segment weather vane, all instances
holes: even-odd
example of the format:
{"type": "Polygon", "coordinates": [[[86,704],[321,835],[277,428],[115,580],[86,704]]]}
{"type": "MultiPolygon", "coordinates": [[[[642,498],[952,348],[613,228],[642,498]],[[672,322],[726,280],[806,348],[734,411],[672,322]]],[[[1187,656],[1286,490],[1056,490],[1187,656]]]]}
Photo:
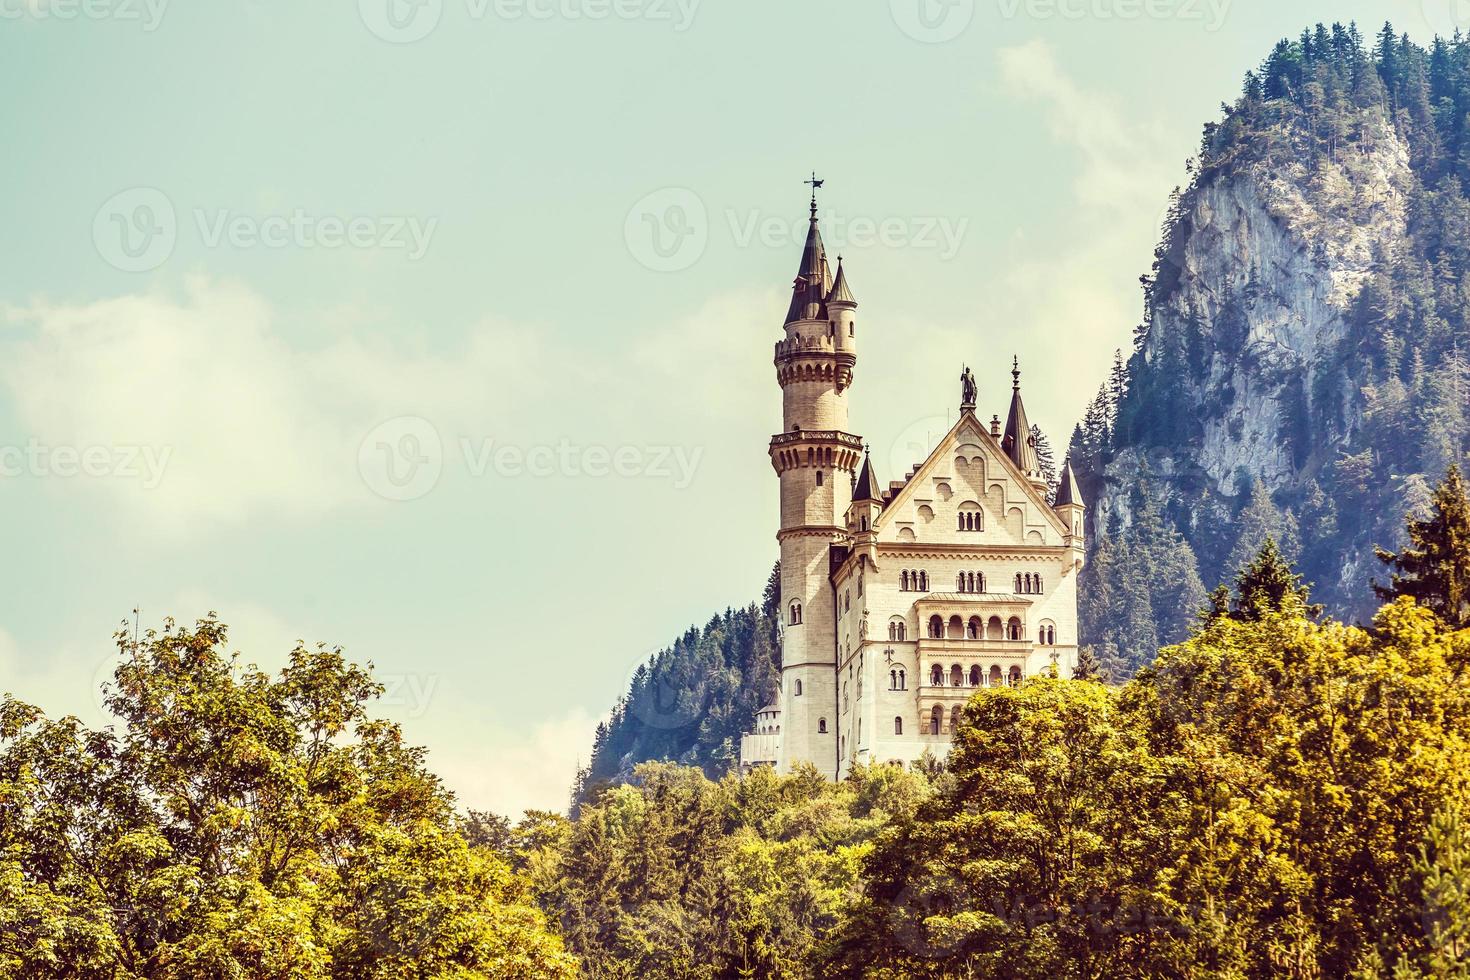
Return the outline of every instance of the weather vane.
{"type": "Polygon", "coordinates": [[[817,208],[816,201],[816,190],[820,188],[824,185],[824,179],[818,179],[814,170],[810,179],[802,183],[810,185],[812,189],[811,196],[811,214],[815,218],[817,208]]]}

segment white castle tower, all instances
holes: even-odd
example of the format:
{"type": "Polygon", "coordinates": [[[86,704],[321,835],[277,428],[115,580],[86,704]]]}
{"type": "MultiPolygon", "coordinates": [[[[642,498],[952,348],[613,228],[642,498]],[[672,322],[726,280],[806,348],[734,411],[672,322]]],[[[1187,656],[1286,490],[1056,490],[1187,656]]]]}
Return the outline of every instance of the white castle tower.
{"type": "Polygon", "coordinates": [[[780,545],[782,605],[780,695],[759,713],[756,730],[742,738],[742,765],[775,765],[782,773],[808,763],[830,778],[841,778],[857,761],[913,762],[925,752],[945,755],[963,703],[980,687],[1018,684],[1027,676],[1052,668],[1066,678],[1076,663],[1076,580],[1083,563],[1085,507],[1068,461],[1063,468],[1052,504],[1021,397],[1019,365],[1013,361],[1011,401],[1003,434],[997,417],[988,428],[975,416],[976,382],[965,368],[959,419],[929,455],[900,481],[881,487],[860,438],[848,431],[848,401],[856,360],[856,304],[840,260],[834,277],[819,233],[814,178],[809,230],[774,363],[783,399],[783,430],[771,438],[769,456],[780,482],[780,545]]]}

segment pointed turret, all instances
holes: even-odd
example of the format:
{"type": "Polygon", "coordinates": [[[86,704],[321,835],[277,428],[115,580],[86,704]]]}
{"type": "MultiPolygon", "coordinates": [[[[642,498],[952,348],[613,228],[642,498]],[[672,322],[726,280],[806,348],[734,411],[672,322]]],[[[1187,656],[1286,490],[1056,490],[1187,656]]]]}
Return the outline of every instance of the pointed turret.
{"type": "Polygon", "coordinates": [[[793,294],[785,322],[789,323],[799,320],[827,320],[826,299],[832,287],[830,269],[818,225],[815,197],[813,193],[808,232],[797,277],[793,284],[793,294]]]}
{"type": "Polygon", "coordinates": [[[1013,358],[1013,395],[1001,447],[1019,470],[1034,482],[1041,480],[1041,468],[1030,423],[1026,415],[1020,392],[1018,358],[1013,358]]]}
{"type": "Polygon", "coordinates": [[[855,308],[858,304],[848,285],[843,264],[842,256],[838,256],[838,268],[835,280],[825,302],[830,306],[845,304],[855,308]]]}
{"type": "Polygon", "coordinates": [[[853,496],[853,502],[869,501],[881,504],[883,500],[878,488],[879,484],[873,472],[870,455],[865,453],[864,461],[854,487],[853,496]]]}
{"type": "Polygon", "coordinates": [[[1079,568],[1085,548],[1084,536],[1085,528],[1085,504],[1068,456],[1063,465],[1053,505],[1053,509],[1069,528],[1068,544],[1075,550],[1075,560],[1079,568]]]}
{"type": "Polygon", "coordinates": [[[1054,503],[1054,508],[1059,508],[1070,505],[1085,506],[1084,501],[1068,456],[1065,461],[1059,480],[1054,503]]]}

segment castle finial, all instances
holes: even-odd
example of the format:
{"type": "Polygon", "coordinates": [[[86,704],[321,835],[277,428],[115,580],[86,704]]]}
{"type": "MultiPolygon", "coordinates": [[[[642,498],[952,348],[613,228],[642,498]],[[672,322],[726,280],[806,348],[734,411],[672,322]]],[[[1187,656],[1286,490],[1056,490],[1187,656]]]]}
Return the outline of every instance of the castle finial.
{"type": "Polygon", "coordinates": [[[1019,382],[1020,372],[1018,359],[1018,355],[1013,355],[1013,367],[1012,372],[1013,380],[1013,390],[1019,391],[1019,382]]]}
{"type": "Polygon", "coordinates": [[[802,182],[811,186],[810,216],[812,221],[816,220],[817,213],[816,190],[822,187],[824,183],[824,179],[818,179],[813,170],[810,180],[802,182]]]}

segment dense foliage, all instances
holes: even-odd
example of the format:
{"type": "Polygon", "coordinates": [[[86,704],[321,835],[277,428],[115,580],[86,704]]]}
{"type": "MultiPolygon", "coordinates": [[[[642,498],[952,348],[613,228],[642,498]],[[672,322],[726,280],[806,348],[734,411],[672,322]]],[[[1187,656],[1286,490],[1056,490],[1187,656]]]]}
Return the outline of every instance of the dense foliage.
{"type": "MultiPolygon", "coordinates": [[[[1376,546],[1399,543],[1403,511],[1423,512],[1434,480],[1463,458],[1470,435],[1470,374],[1465,335],[1470,296],[1470,38],[1436,39],[1425,49],[1388,26],[1366,40],[1353,25],[1317,26],[1277,45],[1259,69],[1247,75],[1241,96],[1205,132],[1190,184],[1173,201],[1151,275],[1143,277],[1145,308],[1131,357],[1120,359],[1075,432],[1070,449],[1085,495],[1094,501],[1110,490],[1125,497],[1155,483],[1164,523],[1181,534],[1188,551],[1158,543],[1157,529],[1093,528],[1097,557],[1083,582],[1121,592],[1120,601],[1083,611],[1084,638],[1126,671],[1146,664],[1148,644],[1128,640],[1150,631],[1165,643],[1181,639],[1180,624],[1158,615],[1156,599],[1140,584],[1160,546],[1170,551],[1179,570],[1193,563],[1207,582],[1225,578],[1271,534],[1335,614],[1352,618],[1372,612],[1361,583],[1376,546]],[[1273,220],[1291,220],[1303,252],[1327,258],[1334,232],[1384,221],[1381,205],[1355,190],[1387,133],[1408,147],[1408,168],[1400,183],[1407,210],[1405,233],[1375,243],[1372,261],[1343,316],[1344,337],[1280,379],[1285,395],[1280,430],[1292,464],[1288,479],[1273,475],[1269,493],[1256,472],[1240,471],[1237,485],[1222,492],[1191,467],[1201,451],[1204,419],[1234,397],[1232,377],[1211,373],[1212,353],[1246,348],[1245,313],[1228,305],[1207,318],[1175,303],[1191,273],[1185,249],[1203,230],[1194,227],[1201,195],[1238,175],[1290,185],[1309,220],[1273,212],[1273,220]],[[1109,476],[1104,471],[1116,460],[1129,462],[1109,476]],[[1135,462],[1153,457],[1156,473],[1135,462]]],[[[1294,288],[1261,272],[1255,291],[1294,288]]],[[[1278,365],[1246,358],[1240,370],[1281,371],[1278,365]]]]}
{"type": "Polygon", "coordinates": [[[105,731],[86,730],[74,717],[54,720],[8,694],[0,704],[0,977],[4,980],[406,980],[554,980],[575,975],[575,963],[528,897],[528,888],[500,857],[470,848],[458,828],[451,797],[425,768],[422,751],[405,745],[398,727],[369,717],[367,707],[381,690],[366,671],[346,662],[338,650],[300,648],[274,678],[225,654],[226,628],[211,616],[189,629],[170,624],[135,641],[126,632],[118,636],[122,659],[106,703],[119,722],[105,731]]]}
{"type": "MultiPolygon", "coordinates": [[[[1462,977],[1470,974],[1470,844],[1463,824],[1470,801],[1470,632],[1435,616],[1456,584],[1435,578],[1399,578],[1369,630],[1324,618],[1274,539],[1269,536],[1188,629],[1188,635],[1123,686],[1041,677],[1018,687],[977,690],[945,766],[862,768],[838,786],[807,772],[780,778],[765,770],[712,783],[699,771],[650,763],[639,768],[632,783],[602,792],[555,833],[535,833],[546,817],[529,817],[508,860],[533,868],[537,895],[593,977],[1137,978],[1358,977],[1462,977]]],[[[1436,515],[1415,531],[1415,540],[1453,542],[1440,556],[1450,567],[1470,568],[1470,536],[1457,533],[1470,502],[1453,472],[1436,491],[1436,515]]]]}

